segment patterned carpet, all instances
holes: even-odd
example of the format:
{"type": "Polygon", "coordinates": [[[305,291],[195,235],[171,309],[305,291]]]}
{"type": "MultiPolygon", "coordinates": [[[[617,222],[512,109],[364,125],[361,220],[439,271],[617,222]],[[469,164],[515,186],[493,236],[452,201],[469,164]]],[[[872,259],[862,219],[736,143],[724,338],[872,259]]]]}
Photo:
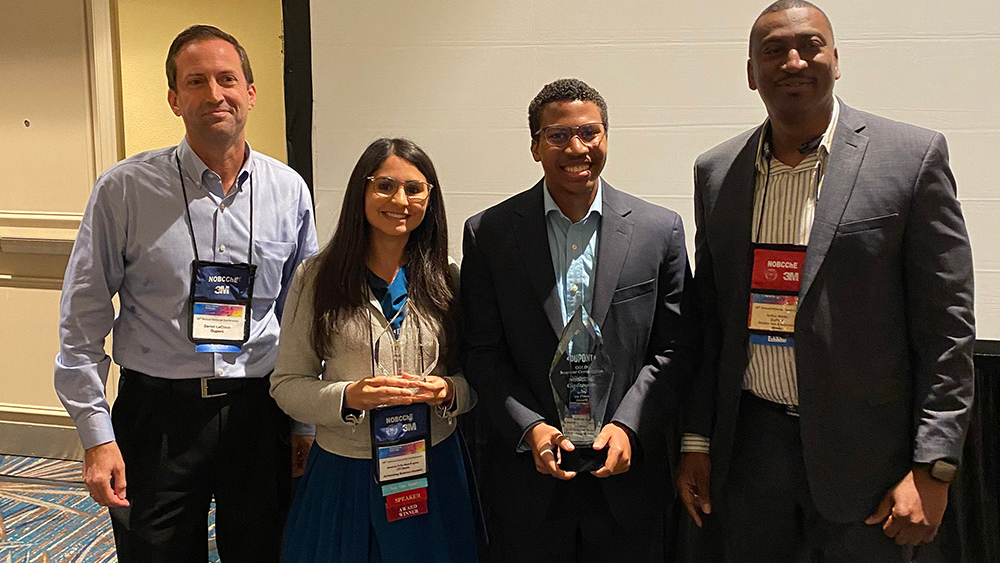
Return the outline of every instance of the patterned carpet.
{"type": "MultiPolygon", "coordinates": [[[[92,501],[82,483],[80,462],[0,455],[0,563],[111,563],[116,561],[113,536],[108,511],[92,501]]],[[[219,562],[215,548],[214,525],[214,509],[208,520],[210,552],[205,561],[219,562]]]]}

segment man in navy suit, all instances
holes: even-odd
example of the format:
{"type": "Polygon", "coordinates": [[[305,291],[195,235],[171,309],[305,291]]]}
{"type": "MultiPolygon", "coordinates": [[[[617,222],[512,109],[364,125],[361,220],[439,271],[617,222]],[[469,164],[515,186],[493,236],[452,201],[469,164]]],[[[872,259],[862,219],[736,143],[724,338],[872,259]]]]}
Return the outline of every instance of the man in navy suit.
{"type": "Polygon", "coordinates": [[[483,470],[485,496],[489,499],[492,549],[505,561],[662,561],[663,514],[671,501],[666,436],[670,410],[690,373],[691,339],[687,294],[690,277],[681,219],[677,214],[618,191],[600,177],[607,154],[608,108],[598,92],[577,79],[560,79],[544,87],[528,107],[532,155],[542,166],[544,177],[535,186],[470,218],[465,225],[461,288],[465,372],[488,415],[490,434],[483,470]],[[589,473],[569,471],[558,462],[578,446],[562,435],[548,374],[565,324],[581,306],[601,331],[614,373],[606,412],[593,448],[608,452],[603,466],[589,473]]]}
{"type": "Polygon", "coordinates": [[[705,357],[687,413],[677,487],[689,513],[700,526],[702,513],[718,512],[729,561],[909,562],[910,547],[933,540],[945,510],[949,484],[957,469],[973,400],[973,288],[971,251],[942,134],[854,110],[832,95],[840,70],[830,21],[819,8],[803,0],[778,0],[758,17],[751,31],[747,70],[750,89],[758,91],[768,111],[765,123],[703,154],[695,164],[696,281],[704,312],[705,357]]]}

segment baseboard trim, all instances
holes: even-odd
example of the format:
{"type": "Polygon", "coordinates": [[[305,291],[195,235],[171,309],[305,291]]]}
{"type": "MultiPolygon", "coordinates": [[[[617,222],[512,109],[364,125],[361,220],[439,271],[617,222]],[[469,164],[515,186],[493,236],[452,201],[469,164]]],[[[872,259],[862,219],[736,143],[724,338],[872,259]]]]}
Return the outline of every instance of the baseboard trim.
{"type": "Polygon", "coordinates": [[[83,450],[75,427],[55,424],[46,424],[34,422],[25,422],[5,420],[0,420],[0,453],[11,455],[71,460],[83,460],[83,450]]]}

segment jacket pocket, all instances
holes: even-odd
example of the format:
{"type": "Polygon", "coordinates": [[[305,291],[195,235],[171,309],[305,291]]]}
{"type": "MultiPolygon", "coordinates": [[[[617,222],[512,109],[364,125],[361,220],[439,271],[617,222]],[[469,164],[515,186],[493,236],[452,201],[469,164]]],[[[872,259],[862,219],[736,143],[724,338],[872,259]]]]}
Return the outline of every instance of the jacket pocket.
{"type": "Polygon", "coordinates": [[[626,287],[616,289],[612,297],[611,303],[615,304],[639,297],[651,292],[655,289],[656,279],[652,278],[646,281],[626,287]]]}
{"type": "Polygon", "coordinates": [[[886,215],[851,221],[839,224],[837,228],[837,234],[847,234],[861,232],[881,228],[891,224],[898,219],[898,213],[892,213],[886,215]]]}

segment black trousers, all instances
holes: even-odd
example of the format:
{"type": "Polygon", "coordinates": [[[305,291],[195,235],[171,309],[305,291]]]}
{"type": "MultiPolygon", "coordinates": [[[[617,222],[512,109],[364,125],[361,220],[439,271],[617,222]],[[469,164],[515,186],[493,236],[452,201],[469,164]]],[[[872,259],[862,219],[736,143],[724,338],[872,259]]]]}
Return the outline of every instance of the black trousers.
{"type": "Polygon", "coordinates": [[[805,472],[798,418],[785,413],[782,407],[744,392],[741,403],[737,436],[721,513],[726,539],[726,561],[732,563],[900,563],[910,562],[911,548],[901,547],[885,536],[880,525],[867,525],[861,522],[843,524],[828,521],[820,515],[813,502],[805,472]]]}
{"type": "Polygon", "coordinates": [[[172,382],[123,369],[112,417],[117,440],[125,462],[128,507],[111,511],[119,563],[204,563],[208,556],[208,510],[213,496],[216,503],[216,532],[218,549],[222,562],[245,563],[278,563],[282,537],[290,499],[290,421],[269,395],[268,378],[246,380],[222,397],[201,398],[197,379],[172,382]]]}
{"type": "MultiPolygon", "coordinates": [[[[540,528],[525,527],[515,513],[504,514],[494,520],[490,535],[492,560],[498,560],[504,563],[600,563],[623,562],[634,563],[659,562],[663,560],[663,521],[649,523],[640,530],[623,528],[611,512],[599,479],[588,474],[579,474],[571,480],[560,484],[544,518],[544,525],[540,528]]],[[[537,506],[526,505],[520,508],[524,511],[540,510],[537,506]]],[[[541,474],[538,478],[555,479],[541,474]]]]}

